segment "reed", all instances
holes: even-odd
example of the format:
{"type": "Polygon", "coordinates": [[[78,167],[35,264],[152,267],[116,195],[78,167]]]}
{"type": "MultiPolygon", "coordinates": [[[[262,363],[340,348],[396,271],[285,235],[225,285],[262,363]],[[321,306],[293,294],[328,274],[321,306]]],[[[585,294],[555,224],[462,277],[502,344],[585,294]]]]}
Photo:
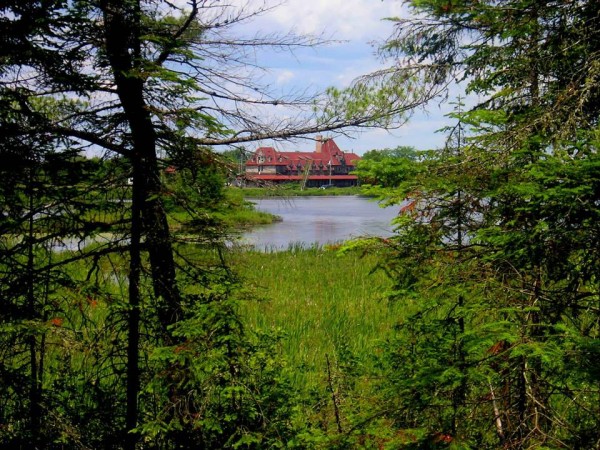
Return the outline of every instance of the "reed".
{"type": "Polygon", "coordinates": [[[292,366],[304,369],[298,371],[298,381],[311,383],[321,381],[326,372],[326,355],[340,359],[350,359],[356,364],[369,367],[373,364],[372,356],[393,326],[398,313],[397,305],[388,303],[384,298],[390,283],[382,272],[370,273],[376,262],[376,256],[361,257],[358,253],[339,253],[333,248],[304,248],[296,246],[284,252],[241,252],[235,257],[237,269],[263,300],[244,304],[242,313],[250,326],[259,330],[281,330],[286,337],[283,344],[283,350],[292,366]]]}
{"type": "MultiPolygon", "coordinates": [[[[379,345],[386,338],[401,314],[398,305],[386,301],[386,293],[390,286],[389,280],[379,271],[371,272],[377,262],[377,255],[362,256],[357,252],[339,253],[337,246],[307,248],[298,243],[285,251],[260,252],[252,250],[232,250],[229,260],[236,272],[242,277],[244,288],[251,291],[253,300],[241,302],[241,314],[249,330],[276,332],[283,335],[281,351],[293,370],[295,384],[299,387],[322,387],[327,375],[327,356],[339,366],[351,364],[360,372],[372,374],[376,372],[373,355],[378,351],[379,345]]],[[[109,299],[119,299],[125,296],[126,282],[114,272],[115,267],[127,266],[115,256],[101,261],[102,269],[98,272],[108,277],[101,283],[107,291],[105,297],[90,297],[85,290],[72,293],[76,308],[69,312],[67,320],[73,329],[81,329],[81,318],[75,313],[85,307],[85,320],[94,322],[99,329],[112,334],[118,334],[106,320],[125,306],[113,305],[109,299]]],[[[178,252],[209,267],[218,259],[216,254],[201,246],[184,244],[178,247],[178,252]]],[[[73,277],[85,278],[88,270],[82,262],[71,267],[73,277]]]]}

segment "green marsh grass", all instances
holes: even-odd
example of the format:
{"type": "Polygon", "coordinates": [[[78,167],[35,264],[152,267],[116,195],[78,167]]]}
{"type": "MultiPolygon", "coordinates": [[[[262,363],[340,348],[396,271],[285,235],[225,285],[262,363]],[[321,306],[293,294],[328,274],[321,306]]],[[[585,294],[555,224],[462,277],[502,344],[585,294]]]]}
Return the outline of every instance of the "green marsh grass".
{"type": "MultiPolygon", "coordinates": [[[[250,291],[259,300],[247,300],[240,303],[242,317],[248,328],[259,331],[275,332],[284,336],[280,347],[294,374],[294,379],[299,387],[322,386],[327,374],[326,355],[340,365],[351,363],[357,365],[357,370],[364,368],[364,373],[375,373],[373,355],[385,339],[400,316],[399,305],[386,301],[386,293],[390,287],[389,281],[381,271],[372,272],[378,258],[377,254],[362,256],[357,251],[340,253],[337,248],[305,248],[298,244],[287,251],[260,252],[251,250],[233,250],[228,259],[233,268],[242,278],[245,292],[250,291]]],[[[100,280],[89,280],[99,282],[106,291],[103,296],[91,297],[82,283],[82,291],[70,292],[74,308],[73,313],[85,307],[85,320],[94,322],[99,332],[115,336],[119,334],[107,320],[115,314],[121,318],[120,309],[126,310],[126,262],[115,256],[100,259],[100,270],[92,275],[107,278],[100,280]]],[[[177,252],[207,268],[219,263],[217,253],[198,245],[180,244],[177,252]]],[[[80,279],[86,279],[89,268],[81,262],[72,266],[73,276],[80,279]]],[[[75,330],[82,326],[76,313],[69,320],[75,330]]]]}
{"type": "Polygon", "coordinates": [[[244,303],[243,314],[249,326],[261,330],[281,330],[286,337],[283,350],[292,365],[304,369],[297,380],[301,382],[318,382],[326,374],[326,354],[333,358],[348,357],[359,364],[370,366],[372,362],[372,355],[393,326],[397,317],[397,305],[388,303],[385,299],[385,294],[390,285],[384,274],[378,271],[370,273],[376,262],[376,255],[364,257],[355,252],[341,254],[334,249],[313,248],[307,249],[296,247],[287,251],[262,253],[253,251],[241,252],[236,257],[236,269],[255,289],[262,301],[244,303]]]}

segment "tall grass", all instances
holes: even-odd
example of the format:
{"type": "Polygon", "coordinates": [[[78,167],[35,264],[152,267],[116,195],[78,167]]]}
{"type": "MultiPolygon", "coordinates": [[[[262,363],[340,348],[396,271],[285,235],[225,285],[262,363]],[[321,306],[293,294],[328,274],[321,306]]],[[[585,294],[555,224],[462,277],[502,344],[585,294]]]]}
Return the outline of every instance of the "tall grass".
{"type": "MultiPolygon", "coordinates": [[[[362,256],[356,252],[341,253],[335,248],[305,248],[297,244],[286,251],[259,252],[252,250],[234,250],[229,259],[237,273],[243,278],[245,288],[249,289],[260,300],[241,302],[243,320],[249,328],[261,331],[276,331],[283,334],[282,351],[292,367],[296,369],[295,380],[298,385],[315,386],[322,385],[327,373],[326,354],[332,360],[356,364],[364,367],[366,372],[373,373],[373,355],[381,342],[385,339],[401,314],[398,305],[386,301],[386,292],[390,287],[389,279],[380,271],[371,272],[377,262],[378,255],[362,256]]],[[[101,283],[108,290],[104,297],[90,299],[86,291],[74,292],[75,302],[83,303],[86,309],[86,320],[95,322],[98,328],[112,334],[116,333],[106,321],[111,308],[120,309],[111,302],[126,297],[124,282],[114,267],[126,266],[117,256],[101,260],[102,266],[97,276],[107,276],[101,283]]],[[[209,267],[216,261],[218,255],[200,246],[184,244],[177,249],[182,254],[209,267]]],[[[88,270],[82,262],[72,266],[73,275],[84,280],[88,270]]],[[[74,315],[73,329],[79,329],[82,325],[74,315]]]]}
{"type": "Polygon", "coordinates": [[[236,255],[236,267],[264,300],[245,304],[243,314],[251,327],[264,330],[281,330],[285,333],[284,352],[293,365],[304,369],[301,378],[306,379],[322,378],[325,371],[326,355],[333,357],[349,357],[358,364],[370,365],[378,343],[384,339],[395,322],[397,306],[385,301],[385,293],[390,283],[381,272],[370,273],[376,262],[376,256],[361,257],[356,253],[341,254],[333,249],[304,249],[296,247],[284,252],[263,253],[250,251],[236,255]]]}

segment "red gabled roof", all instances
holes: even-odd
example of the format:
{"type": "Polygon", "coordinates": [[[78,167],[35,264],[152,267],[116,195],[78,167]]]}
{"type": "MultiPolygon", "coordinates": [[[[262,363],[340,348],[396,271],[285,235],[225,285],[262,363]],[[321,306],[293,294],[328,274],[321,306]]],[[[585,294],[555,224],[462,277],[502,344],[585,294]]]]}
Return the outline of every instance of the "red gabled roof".
{"type": "Polygon", "coordinates": [[[272,147],[259,147],[251,158],[247,161],[246,165],[276,165],[293,166],[294,169],[299,163],[304,167],[309,160],[313,164],[324,167],[329,165],[338,166],[342,164],[341,160],[345,160],[346,165],[354,166],[357,160],[361,160],[359,156],[353,153],[345,153],[341,151],[333,139],[325,139],[322,144],[320,152],[313,151],[311,152],[279,152],[272,147]],[[258,156],[264,157],[264,162],[258,163],[258,156]]]}
{"type": "Polygon", "coordinates": [[[289,160],[284,157],[283,154],[277,151],[272,147],[259,147],[256,151],[251,159],[247,161],[246,165],[258,165],[259,163],[257,161],[258,155],[262,155],[265,159],[265,162],[260,164],[277,165],[289,165],[289,160]]]}

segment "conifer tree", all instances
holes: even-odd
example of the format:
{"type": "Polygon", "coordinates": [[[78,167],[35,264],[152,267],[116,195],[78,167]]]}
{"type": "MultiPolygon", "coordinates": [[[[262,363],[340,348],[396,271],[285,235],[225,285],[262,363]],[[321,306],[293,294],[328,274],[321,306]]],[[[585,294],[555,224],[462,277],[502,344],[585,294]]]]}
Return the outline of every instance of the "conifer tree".
{"type": "Polygon", "coordinates": [[[418,426],[429,436],[439,433],[465,446],[521,448],[535,444],[562,447],[593,447],[599,436],[591,429],[597,426],[598,387],[588,383],[597,367],[590,363],[598,336],[597,310],[591,305],[597,298],[597,148],[599,74],[597,63],[600,19],[597,1],[499,1],[407,1],[417,14],[410,19],[397,19],[397,32],[383,48],[421,72],[422,80],[444,86],[457,79],[481,100],[472,108],[457,117],[472,130],[459,162],[440,151],[393,198],[408,198],[407,215],[399,220],[399,234],[387,267],[398,281],[398,297],[417,304],[415,317],[398,336],[404,342],[417,343],[413,359],[421,389],[412,390],[402,380],[406,370],[398,365],[408,350],[396,351],[394,370],[400,370],[397,395],[406,428],[418,426]],[[465,415],[459,430],[431,417],[434,412],[454,416],[454,405],[437,405],[443,398],[440,381],[456,380],[452,392],[466,392],[463,405],[485,413],[487,428],[472,415],[465,415]],[[449,378],[443,370],[453,351],[443,331],[452,317],[467,319],[458,350],[466,359],[450,364],[468,374],[468,391],[462,389],[457,378],[449,378]],[[443,262],[461,228],[464,232],[463,263],[455,262],[461,277],[451,276],[443,262]],[[467,204],[469,211],[452,235],[439,234],[457,219],[467,204]],[[455,291],[462,300],[453,308],[445,293],[455,291]],[[411,416],[408,410],[417,404],[419,413],[411,416]],[[423,400],[424,391],[437,393],[423,400]],[[441,316],[444,306],[454,312],[441,316]],[[442,200],[461,197],[465,202],[442,200]]]}

